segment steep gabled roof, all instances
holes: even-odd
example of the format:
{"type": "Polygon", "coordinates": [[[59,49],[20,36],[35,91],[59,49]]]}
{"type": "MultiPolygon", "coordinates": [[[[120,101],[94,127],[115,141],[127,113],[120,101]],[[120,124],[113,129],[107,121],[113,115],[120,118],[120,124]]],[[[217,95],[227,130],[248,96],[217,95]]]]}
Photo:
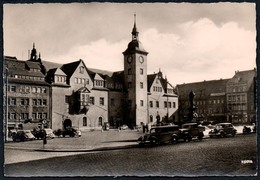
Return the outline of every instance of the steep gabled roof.
{"type": "Polygon", "coordinates": [[[61,69],[64,73],[65,71],[65,73],[67,76],[69,80],[70,78],[73,74],[79,65],[82,61],[83,60],[79,60],[71,63],[65,64],[61,67],[61,69]]]}
{"type": "Polygon", "coordinates": [[[149,74],[151,75],[147,75],[147,82],[148,80],[147,85],[147,89],[148,87],[147,91],[149,92],[150,89],[157,75],[158,74],[149,74]]]}
{"type": "Polygon", "coordinates": [[[27,61],[25,63],[29,68],[30,69],[40,69],[40,63],[39,62],[27,61]]]}
{"type": "Polygon", "coordinates": [[[63,65],[61,64],[47,61],[42,61],[42,63],[48,72],[50,69],[59,68],[63,65]]]}

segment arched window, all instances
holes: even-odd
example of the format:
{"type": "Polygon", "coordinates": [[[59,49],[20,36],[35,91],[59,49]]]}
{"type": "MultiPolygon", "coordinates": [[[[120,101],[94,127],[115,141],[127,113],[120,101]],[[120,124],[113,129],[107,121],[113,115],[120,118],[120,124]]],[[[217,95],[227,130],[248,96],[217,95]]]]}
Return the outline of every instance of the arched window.
{"type": "Polygon", "coordinates": [[[87,117],[83,117],[83,126],[87,126],[87,117]]]}
{"type": "Polygon", "coordinates": [[[102,126],[102,117],[99,117],[98,125],[101,126],[102,126]]]}

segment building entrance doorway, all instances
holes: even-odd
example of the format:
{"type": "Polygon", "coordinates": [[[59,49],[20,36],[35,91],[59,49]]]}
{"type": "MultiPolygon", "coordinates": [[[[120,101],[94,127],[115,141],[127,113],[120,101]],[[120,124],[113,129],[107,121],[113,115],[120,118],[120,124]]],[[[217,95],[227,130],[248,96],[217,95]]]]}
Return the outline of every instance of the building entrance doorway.
{"type": "Polygon", "coordinates": [[[69,119],[65,119],[63,123],[64,130],[65,129],[69,128],[67,127],[72,127],[72,121],[69,119]]]}

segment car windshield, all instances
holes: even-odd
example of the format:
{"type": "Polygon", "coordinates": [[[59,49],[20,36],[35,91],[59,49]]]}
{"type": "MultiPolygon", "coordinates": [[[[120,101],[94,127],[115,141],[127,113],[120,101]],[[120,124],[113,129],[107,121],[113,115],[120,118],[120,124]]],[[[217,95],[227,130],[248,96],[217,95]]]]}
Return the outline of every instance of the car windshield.
{"type": "Polygon", "coordinates": [[[216,129],[220,129],[224,127],[221,125],[216,125],[215,129],[216,127],[216,129]]]}
{"type": "Polygon", "coordinates": [[[32,132],[28,131],[24,131],[25,134],[30,134],[32,132]]]}

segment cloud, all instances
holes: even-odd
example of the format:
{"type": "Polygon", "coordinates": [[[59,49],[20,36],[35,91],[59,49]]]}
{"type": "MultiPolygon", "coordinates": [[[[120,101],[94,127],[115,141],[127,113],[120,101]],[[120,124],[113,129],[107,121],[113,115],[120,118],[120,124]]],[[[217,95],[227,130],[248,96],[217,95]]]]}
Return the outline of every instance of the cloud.
{"type": "Polygon", "coordinates": [[[50,61],[62,63],[66,63],[79,60],[80,59],[84,60],[85,63],[87,67],[105,70],[114,71],[123,70],[123,57],[122,52],[126,49],[127,45],[128,42],[124,40],[114,43],[109,42],[105,39],[99,39],[99,40],[91,42],[88,44],[75,46],[72,48],[65,54],[58,56],[52,57],[48,57],[46,58],[50,61]]]}
{"type": "MultiPolygon", "coordinates": [[[[173,33],[161,33],[155,28],[144,29],[139,35],[139,38],[148,53],[148,73],[158,72],[160,68],[172,84],[176,84],[216,79],[225,78],[231,78],[234,74],[234,70],[245,70],[255,68],[256,48],[255,33],[240,27],[234,22],[229,22],[225,23],[220,26],[215,25],[214,22],[207,18],[202,18],[196,21],[189,21],[181,24],[177,27],[180,31],[173,33]]],[[[88,67],[114,71],[123,70],[123,57],[122,52],[126,49],[130,39],[123,39],[117,42],[112,42],[104,38],[84,45],[78,45],[73,47],[65,54],[58,57],[48,57],[47,59],[54,62],[61,61],[62,63],[75,61],[79,59],[83,59],[88,67]]]]}
{"type": "Polygon", "coordinates": [[[213,21],[207,18],[203,18],[196,21],[190,21],[182,24],[177,28],[181,29],[181,33],[177,34],[163,34],[154,29],[145,30],[143,37],[143,44],[149,53],[150,52],[148,60],[150,70],[155,67],[154,71],[156,71],[158,66],[167,73],[167,77],[172,80],[173,84],[184,82],[202,81],[206,78],[208,80],[222,78],[231,78],[233,75],[235,70],[243,70],[255,68],[256,50],[256,33],[239,27],[236,22],[230,22],[226,23],[221,26],[216,26],[213,21]]]}

